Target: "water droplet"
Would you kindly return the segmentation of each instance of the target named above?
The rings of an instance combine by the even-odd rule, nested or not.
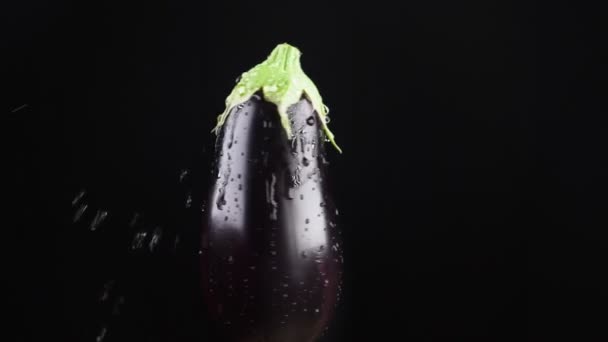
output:
[[[323,251],[325,249],[325,245],[320,245],[319,247],[319,251]]]
[[[115,302],[113,306],[112,314],[115,315],[115,316],[120,314],[120,310],[122,305],[123,305],[125,300],[123,296],[120,296]]]
[[[133,249],[137,249],[141,248],[145,239],[147,235],[147,232],[143,231],[139,231],[141,232],[137,232],[134,236],[131,247]]]
[[[317,307],[315,310],[315,313],[319,313],[320,311]]]
[[[240,85],[237,89],[237,91],[239,95],[243,95],[245,92],[245,87],[241,86]]]
[[[305,224],[309,224],[310,223],[310,219],[308,218],[305,219]]]
[[[85,190],[81,190],[75,197],[72,201],[72,206],[74,206],[79,203],[82,198],[83,198],[86,193],[86,191]]]
[[[189,170],[187,169],[183,169],[180,173],[179,178],[179,182],[182,183],[188,175],[189,174]]]
[[[329,116],[326,116],[325,115],[324,120],[326,124],[330,123],[331,119]]]
[[[283,298],[288,298],[288,294],[286,292],[284,295],[283,293]]]
[[[73,220],[74,224],[75,223],[80,220],[82,216],[88,207],[88,205],[86,204],[82,204],[78,209],[74,215]]]
[[[101,224],[105,219],[107,217],[108,213],[107,211],[99,210],[98,210],[95,216],[90,225],[90,229],[91,231],[95,231]]]
[[[192,203],[192,195],[190,194],[188,194],[186,198],[185,205],[186,208],[190,208]]]
[[[216,205],[219,210],[223,210],[223,207],[226,205],[225,194],[223,190],[220,190],[220,194],[216,202]]]
[[[153,235],[149,243],[149,250],[152,252],[158,244],[162,235],[162,228],[160,227],[156,227],[153,233]]]
[[[238,190],[241,191],[242,191],[243,187],[242,184],[239,184],[238,186]]]
[[[134,213],[134,214],[131,219],[129,223],[129,227],[133,228],[137,222],[139,218],[139,213]]]
[[[256,266],[250,266],[249,269],[253,271],[254,270],[256,269]]]
[[[203,204],[201,204],[200,212],[201,210],[201,212],[205,212],[206,208],[206,206],[204,202]]]
[[[104,289],[102,294],[99,299],[100,301],[104,301],[108,299],[109,298],[109,294],[111,290],[114,286],[115,282],[115,280],[108,280],[104,285]]]
[[[326,203],[325,205],[325,202],[320,202],[320,207],[325,207]]]
[[[270,253],[271,255],[276,256],[277,252],[273,250],[271,250]]]
[[[308,160],[306,157],[303,157],[302,160],[302,164],[305,166],[309,166],[310,164],[309,158]]]
[[[309,116],[306,121],[307,124],[311,126],[314,125],[315,121],[314,117],[313,116]]]
[[[224,221],[228,221],[228,216],[225,216]]]
[[[176,235],[173,245],[174,251],[178,250],[177,249],[178,244],[179,244],[180,239],[179,235]]]
[[[231,255],[230,255],[227,260],[228,260],[229,265],[230,264],[233,264],[234,262],[234,257]]]
[[[302,194],[300,194],[300,200],[303,200],[304,199],[304,195]]]
[[[103,326],[100,331],[96,338],[96,342],[99,342],[103,341],[105,337],[107,332],[107,328],[104,326]]]

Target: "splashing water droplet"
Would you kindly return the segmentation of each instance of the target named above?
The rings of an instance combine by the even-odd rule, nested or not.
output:
[[[143,231],[139,231],[141,232],[137,232],[134,236],[131,247],[133,250],[138,249],[140,249],[143,245],[143,243],[147,235],[147,232]]]
[[[133,228],[137,222],[139,218],[139,213],[134,213],[134,214],[131,219],[129,223],[129,227]]]
[[[100,342],[103,341],[106,335],[107,331],[107,327],[103,326],[100,331],[96,338],[96,342]]]
[[[73,219],[73,223],[75,223],[79,221],[84,213],[88,207],[88,205],[86,204],[82,204],[78,209],[74,215]]]
[[[104,289],[102,294],[99,299],[100,301],[104,301],[108,299],[109,297],[110,292],[112,289],[115,283],[115,281],[113,280],[108,280],[104,285]]]
[[[86,193],[86,191],[85,190],[81,190],[75,197],[72,201],[72,206],[76,206],[84,196]]]
[[[105,219],[107,217],[108,213],[107,211],[99,210],[98,210],[90,225],[90,229],[91,231],[95,231],[101,224]]]
[[[115,316],[120,314],[120,310],[125,301],[124,297],[122,296],[120,296],[115,302],[113,306],[112,314],[115,315]]]
[[[174,241],[173,246],[173,250],[176,251],[177,251],[180,240],[180,239],[179,235],[176,235]]]
[[[180,173],[179,178],[179,182],[182,183],[189,174],[189,170],[187,169],[183,169]]]
[[[153,235],[149,243],[149,249],[151,252],[155,249],[159,242],[161,238],[162,234],[162,228],[160,227],[156,227],[153,233]]]
[[[190,208],[192,203],[192,195],[190,194],[188,194],[186,198],[185,205],[186,208]]]

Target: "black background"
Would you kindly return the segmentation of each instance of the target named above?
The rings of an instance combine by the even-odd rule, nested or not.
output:
[[[342,305],[324,341],[345,341],[526,340],[543,341],[559,335],[591,340],[606,338],[608,283],[605,278],[608,229],[606,102],[600,85],[606,81],[605,35],[599,30],[603,11],[567,2],[424,1],[397,3],[326,4],[307,2],[264,3],[152,1],[139,5],[124,2],[46,1],[2,2],[0,137],[2,141],[3,196],[10,202],[2,209],[3,280],[10,288],[4,293],[11,329],[4,332],[7,341],[94,341],[105,324],[105,341],[218,341],[207,324],[197,292],[196,213],[183,211],[184,185],[177,184],[181,168],[190,168],[192,179],[206,178],[211,127],[238,75],[264,59],[276,44],[287,41],[303,50],[303,68],[316,83],[332,112],[331,126],[345,154],[330,153],[334,195],[341,210],[346,262],[345,294]],[[159,253],[135,252],[129,248],[133,233],[124,224],[135,210],[143,212],[149,226],[155,221],[167,227]],[[84,225],[73,225],[70,201],[84,187],[92,207],[110,211],[103,229],[91,233]],[[125,296],[120,315],[111,315],[111,305],[97,301],[109,279],[115,281],[111,300]],[[182,234],[180,253],[171,252],[171,236]]]

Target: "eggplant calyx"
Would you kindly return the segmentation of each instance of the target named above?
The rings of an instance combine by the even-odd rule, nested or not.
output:
[[[300,62],[301,52],[295,47],[284,43],[276,46],[267,59],[241,75],[235,87],[226,99],[226,109],[219,115],[215,129],[216,134],[233,108],[249,100],[256,92],[261,91],[265,100],[276,105],[282,125],[290,140],[292,136],[292,131],[288,115],[288,109],[295,104],[304,96],[310,101],[328,139],[341,154],[342,151],[335,141],[334,135],[327,126],[329,109],[323,102],[318,89],[309,77],[302,70]]]

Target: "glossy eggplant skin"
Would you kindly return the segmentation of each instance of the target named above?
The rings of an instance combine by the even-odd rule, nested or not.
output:
[[[317,116],[308,100],[303,98],[289,109],[289,116],[293,137],[288,139],[274,104],[268,103],[256,94],[245,103],[233,109],[219,132],[216,148],[215,170],[206,211],[203,218],[202,251],[202,286],[209,311],[228,341],[305,342],[314,341],[326,328],[339,298],[342,267],[341,243],[336,225],[337,211],[328,193],[323,133]]]

